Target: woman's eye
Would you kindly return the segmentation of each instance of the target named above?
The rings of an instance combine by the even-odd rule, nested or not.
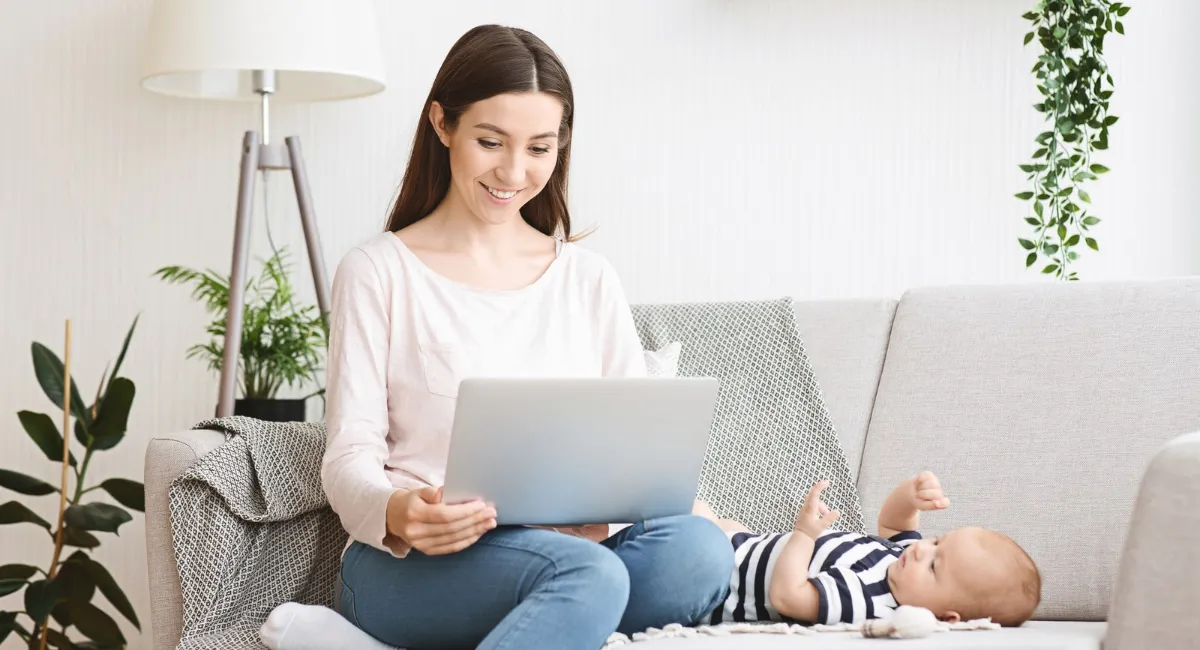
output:
[[[499,147],[500,143],[491,140],[479,139],[478,141],[480,145],[486,149],[495,149]]]
[[[539,155],[544,155],[550,153],[550,147],[535,147],[531,149],[535,153]]]

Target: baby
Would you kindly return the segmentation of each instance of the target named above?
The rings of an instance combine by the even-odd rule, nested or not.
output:
[[[727,598],[711,615],[710,623],[779,620],[806,623],[859,623],[870,618],[887,618],[898,605],[922,606],[942,620],[953,622],[989,617],[1003,626],[1019,626],[1028,619],[1041,599],[1041,576],[1034,562],[1020,546],[1001,533],[973,527],[959,528],[933,539],[923,539],[917,530],[921,511],[945,509],[949,504],[935,474],[926,471],[901,483],[884,502],[878,518],[878,537],[842,532],[823,532],[839,516],[819,500],[829,482],[823,480],[812,487],[790,533],[755,534],[736,521],[719,519],[705,503],[696,501],[694,513],[715,521],[730,536],[736,555]]]

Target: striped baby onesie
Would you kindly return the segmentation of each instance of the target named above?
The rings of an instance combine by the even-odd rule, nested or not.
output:
[[[809,564],[809,581],[815,585],[819,594],[818,624],[859,623],[870,618],[887,618],[898,605],[890,591],[887,579],[887,568],[897,560],[905,548],[922,537],[916,531],[904,531],[888,539],[845,532],[833,532],[821,536],[815,541],[813,556]],[[735,566],[731,576],[728,597],[711,614],[709,623],[769,621],[785,620],[768,602],[767,594],[775,562],[793,533],[734,533],[729,535],[735,551]]]

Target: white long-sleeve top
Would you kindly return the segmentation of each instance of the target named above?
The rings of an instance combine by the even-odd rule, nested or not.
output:
[[[531,286],[507,291],[477,289],[451,280],[427,267],[394,233],[383,232],[349,251],[336,268],[332,289],[326,395],[327,445],[320,472],[328,501],[351,538],[403,558],[409,546],[386,532],[386,504],[395,490],[442,486],[459,380],[471,376],[548,377],[645,376],[645,360],[626,297],[612,265],[599,254],[566,242],[548,268]]]

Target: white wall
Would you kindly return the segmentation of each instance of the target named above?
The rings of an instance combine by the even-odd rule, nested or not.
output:
[[[663,0],[656,2],[458,2],[433,12],[423,3],[379,2],[391,86],[383,95],[348,103],[278,107],[272,133],[301,135],[330,271],[349,246],[379,230],[402,168],[422,100],[447,48],[470,25],[495,21],[531,28],[559,51],[573,77],[578,98],[571,205],[577,225],[600,228],[587,242],[618,265],[634,302],[791,296],[805,298],[897,297],[907,288],[928,284],[1046,281],[1025,271],[1015,239],[1026,232],[1021,204],[1011,196],[1026,187],[1019,169],[1040,126],[1031,76],[1033,50],[1020,47],[1028,1],[873,1]],[[153,95],[138,87],[138,61],[150,0],[4,2],[0,18],[0,248],[0,466],[54,478],[54,471],[22,434],[14,412],[24,408],[57,413],[36,387],[28,354],[31,339],[61,350],[63,319],[73,318],[76,378],[91,390],[135,313],[143,315],[125,370],[139,387],[128,442],[94,462],[94,475],[140,478],[145,442],[152,433],[185,428],[213,412],[216,380],[197,363],[183,360],[185,348],[201,339],[205,315],[182,290],[151,280],[152,270],[168,263],[228,268],[241,136],[258,123],[255,106],[181,100]],[[1104,223],[1096,232],[1104,253],[1086,256],[1079,268],[1086,281],[1200,273],[1200,219],[1187,188],[1200,172],[1199,42],[1188,37],[1200,14],[1192,0],[1134,2],[1126,37],[1111,38],[1107,52],[1117,82],[1111,148],[1100,159],[1114,170],[1090,191]],[[97,554],[112,567],[145,622],[150,619],[140,516]],[[308,280],[286,175],[271,184],[273,232],[296,250],[301,287]],[[51,547],[29,527],[0,528],[0,562],[47,563]],[[256,252],[266,251],[261,223],[254,232]],[[149,634],[133,639],[132,648],[148,648]]]

